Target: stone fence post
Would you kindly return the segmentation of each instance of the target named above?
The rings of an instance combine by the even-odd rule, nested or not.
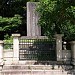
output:
[[[3,63],[3,42],[4,41],[0,40],[0,65],[4,64]]]
[[[75,41],[73,41],[71,42],[71,46],[72,54],[71,52],[72,58],[72,64],[75,65]]]
[[[62,61],[62,54],[63,56],[62,51],[62,36],[64,35],[60,34],[56,34],[55,36],[56,40],[56,51],[57,61]]]
[[[13,62],[15,62],[19,60],[19,40],[20,34],[12,34],[13,38]]]
[[[2,68],[3,64],[3,42],[4,41],[0,40],[0,75],[1,75]]]

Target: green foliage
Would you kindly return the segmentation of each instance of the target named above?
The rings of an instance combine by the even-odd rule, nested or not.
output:
[[[27,12],[27,7],[26,6],[27,2],[31,1],[32,2],[36,2],[40,0],[0,0],[0,31],[6,31],[7,34],[11,34],[15,32],[16,31],[22,35],[24,35],[22,36],[26,35],[27,30],[25,29],[27,29],[26,25],[28,24],[26,24],[27,20],[25,19],[27,19],[26,12],[27,14],[26,10]],[[22,18],[22,22],[20,25],[20,18],[18,15],[18,19],[16,16],[14,17],[15,14],[17,14],[21,16]],[[12,22],[12,20],[13,20],[13,21]],[[14,24],[14,22],[15,22],[15,23]],[[17,25],[17,23],[18,23],[18,24]],[[13,25],[12,26],[12,24],[13,24]]]
[[[4,44],[8,44],[8,45],[13,43],[13,41],[11,37],[10,38],[9,40],[4,40]]]
[[[32,2],[36,2],[40,0],[0,0],[0,15],[6,17],[11,17],[15,15],[16,14],[18,14],[25,17],[24,15],[26,11],[26,3],[30,1]]]
[[[20,15],[16,15],[13,17],[9,18],[5,17],[7,18],[3,17],[0,16],[0,31],[4,31],[9,32],[13,30],[16,31],[16,30],[22,23],[22,19],[21,21],[22,17]]]
[[[55,34],[64,34],[64,39],[67,40],[75,40],[75,36],[74,38],[75,34],[75,1],[73,0],[41,0],[37,8],[37,10],[39,13],[40,18],[38,24],[41,25],[44,31],[44,34],[50,37],[51,37]]]
[[[13,46],[13,37],[11,35],[11,37],[7,34],[5,35],[4,44],[4,49],[5,49],[9,50],[7,49],[12,50]]]
[[[38,2],[40,0],[30,0],[30,2]]]

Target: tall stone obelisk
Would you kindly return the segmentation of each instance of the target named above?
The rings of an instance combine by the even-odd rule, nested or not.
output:
[[[37,2],[27,2],[27,36],[40,36],[41,34],[41,27],[38,25],[37,25],[39,17],[37,12],[36,9],[36,8],[38,4]]]

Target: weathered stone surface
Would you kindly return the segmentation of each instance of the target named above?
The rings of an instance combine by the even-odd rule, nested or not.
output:
[[[40,74],[45,75],[73,75],[71,74],[75,72],[72,71],[71,73],[71,70],[67,71],[64,69],[58,69],[57,67],[53,69],[49,68],[51,69],[48,68],[52,66],[48,65],[22,65],[18,64],[20,65],[5,65],[3,66],[3,70],[2,71],[3,75],[42,75]],[[67,66],[70,67],[70,65]],[[54,65],[57,66],[59,65]],[[69,74],[67,73],[70,72]],[[0,75],[2,75],[1,73]]]
[[[75,67],[75,41],[72,41],[71,44],[72,56],[72,63]]]
[[[3,42],[4,41],[0,40],[0,65],[3,65]]]
[[[38,3],[34,2],[27,2],[27,36],[37,36],[41,35],[41,27],[37,25],[39,17],[37,12],[36,9]]]
[[[56,39],[56,51],[57,57],[57,61],[62,61],[62,36],[64,35],[60,34],[57,34],[55,35]]]
[[[20,34],[12,34],[13,38],[13,62],[17,63],[15,62],[19,60],[19,40]]]

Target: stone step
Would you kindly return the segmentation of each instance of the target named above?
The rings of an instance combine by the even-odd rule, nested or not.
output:
[[[62,67],[57,65],[4,65],[3,68],[3,70],[11,70],[9,69],[14,70],[21,70],[19,69],[24,70],[45,70],[58,69],[62,69]]]
[[[52,61],[38,61],[32,60],[34,61],[30,60],[32,61],[28,60],[30,61],[26,60],[28,61],[20,61],[16,64],[27,65],[49,65],[60,64],[64,64],[62,62]]]
[[[13,70],[17,69],[21,69],[24,70],[22,69],[27,70],[47,70],[56,69],[54,70],[62,69],[69,70],[73,68],[73,66],[69,65],[64,66],[66,65],[23,65],[17,64],[19,65],[5,65],[3,66],[3,70],[8,70],[6,69],[10,70],[11,68],[11,70],[15,69]]]
[[[14,71],[10,70],[11,71],[2,71],[3,75],[42,75],[40,74],[45,75],[67,75],[67,72],[65,70],[64,72],[61,70],[26,70],[22,71],[18,70],[19,71],[15,70]]]
[[[72,66],[71,65],[67,65],[66,68],[65,65],[62,65],[62,66],[59,65],[23,65],[23,64],[21,65],[21,64],[16,64],[16,65],[5,65],[3,66],[2,73],[3,73],[3,75],[41,75],[42,74],[42,75],[72,75],[68,73],[68,70],[65,70],[65,68],[67,69],[67,68],[71,68]],[[62,66],[64,66],[62,67]],[[64,67],[64,68],[63,68]]]

